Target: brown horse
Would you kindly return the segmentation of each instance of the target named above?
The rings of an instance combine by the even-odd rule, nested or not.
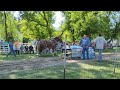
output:
[[[62,40],[60,36],[57,37],[53,38],[52,38],[48,40],[47,45],[47,46],[50,51],[51,48],[53,53],[54,52],[56,47],[58,44],[58,42],[62,43]]]
[[[44,39],[42,40],[37,41],[36,50],[40,55],[42,51],[47,48],[47,40]]]
[[[58,43],[58,42],[62,43],[61,35],[53,38],[51,38],[48,40],[43,39],[38,41],[37,44],[36,50],[37,50],[40,55],[43,50],[48,48],[50,52],[51,49],[53,53],[54,52],[56,47]]]

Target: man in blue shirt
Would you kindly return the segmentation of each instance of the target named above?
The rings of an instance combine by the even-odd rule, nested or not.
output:
[[[12,41],[10,41],[9,44],[10,51],[7,55],[8,58],[8,54],[9,56],[12,52],[16,58],[16,55],[15,50],[14,50]]]
[[[89,59],[89,50],[88,52],[89,48],[90,40],[87,36],[88,35],[84,35],[82,40],[80,42],[80,46],[83,47],[83,53],[82,51],[83,57],[84,60],[85,58],[85,53],[86,51],[88,61]]]

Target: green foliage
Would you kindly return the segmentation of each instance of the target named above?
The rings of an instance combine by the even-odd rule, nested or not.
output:
[[[120,26],[120,12],[118,11],[62,11],[63,15],[64,13],[63,17],[65,17],[65,19],[63,23],[60,27],[59,30],[55,30],[52,25],[55,21],[54,17],[53,19],[54,13],[54,11],[20,11],[19,15],[21,16],[17,19],[14,16],[12,11],[5,11],[6,15],[6,30],[5,27],[5,18],[4,11],[0,11],[0,38],[4,40],[6,40],[6,33],[8,37],[8,39],[12,39],[14,40],[16,39],[20,41],[23,41],[23,38],[28,38],[29,40],[40,39],[46,39],[60,35],[63,30],[64,32],[62,36],[62,38],[63,40],[66,33],[67,35],[67,41],[71,42],[73,41],[77,41],[85,34],[89,34],[87,35],[91,38],[89,39],[94,39],[100,32],[108,41],[108,42],[113,40],[116,39],[120,38],[120,30],[119,32]],[[7,30],[7,34],[6,32]]]
[[[111,39],[115,39],[120,36],[119,30],[120,28],[119,29],[120,24],[119,26],[120,21],[117,19],[120,17],[118,17],[119,12],[107,11],[65,11],[63,12],[66,18],[64,23],[63,26],[66,27],[67,27],[67,31],[70,31],[68,32],[72,34],[69,36],[72,36],[71,40],[72,42],[75,38],[75,40],[79,40],[84,34],[88,34],[88,36],[92,39],[94,39],[99,33],[103,34],[103,35],[107,40]],[[115,23],[113,26],[113,22]],[[111,20],[112,18],[112,22]]]
[[[41,12],[33,11],[23,11],[21,16],[22,18],[21,24],[25,26],[22,26],[21,31],[24,35],[26,38],[35,39],[33,38],[39,39],[43,39],[52,37],[52,33],[54,30],[52,26],[53,21],[54,21],[52,17],[53,17],[53,12],[51,11],[39,11]]]
[[[19,39],[17,40],[22,41],[22,37],[20,32],[19,31],[18,24],[19,26],[19,21],[17,21],[13,15],[13,12],[9,11],[4,12],[6,13],[6,28],[7,32],[8,40],[12,39],[14,42],[14,39]],[[5,20],[4,15],[2,10],[0,13],[0,22],[1,20],[0,27],[0,33],[1,39],[6,40],[6,36],[5,38],[6,35],[5,30],[5,23],[4,25]]]

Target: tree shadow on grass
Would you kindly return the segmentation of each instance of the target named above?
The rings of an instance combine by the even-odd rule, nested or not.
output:
[[[57,66],[44,68],[38,69],[28,70],[24,71],[14,72],[7,74],[0,75],[0,79],[64,79],[64,75],[63,77],[64,73],[63,65],[59,66]]]
[[[81,66],[81,64],[78,65],[78,63],[71,63],[73,64],[69,64],[66,69],[66,79],[113,79],[120,78],[120,72],[116,72],[116,74],[113,73],[113,68],[110,67],[109,69],[109,67],[101,68],[100,69],[101,65],[98,65],[97,69],[95,65],[95,68],[94,65],[92,69],[91,66],[92,68],[92,63],[89,69],[89,67],[86,68],[85,66]]]
[[[107,65],[106,62],[107,61],[102,61],[104,62],[96,62],[92,63],[94,62],[87,63],[86,65],[86,61],[84,64],[83,62],[81,63],[76,62],[72,63],[67,63],[66,66],[65,75],[65,79],[111,79],[120,78],[120,72],[117,71],[114,75],[111,68],[113,67],[108,67],[111,65]],[[3,79],[64,79],[64,65],[59,65],[61,66],[55,66],[43,68],[30,70],[22,71],[6,74],[0,75],[0,78]],[[105,67],[103,68],[99,68],[99,67],[103,66]],[[87,68],[86,66],[88,64]],[[112,62],[107,62],[110,63]]]

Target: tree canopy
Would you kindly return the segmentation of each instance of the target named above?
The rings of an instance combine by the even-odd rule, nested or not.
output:
[[[86,35],[87,33],[91,40],[93,39],[100,33],[110,42],[115,39],[118,39],[120,36],[120,12],[118,11],[61,11],[62,14],[63,12],[63,17],[65,17],[65,19],[58,30],[56,30],[53,26],[54,21],[55,23],[55,19],[53,18],[55,13],[54,12],[56,11],[19,11],[19,16],[17,19],[14,15],[14,12],[12,11],[0,11],[0,39],[7,41],[11,40],[9,39],[23,41],[24,38],[24,40],[27,39],[31,40],[38,39],[48,39],[52,37],[59,35],[64,31],[62,38],[64,38],[64,35],[67,34],[68,38],[67,37],[67,41],[71,42],[76,41],[78,41],[85,33]]]

